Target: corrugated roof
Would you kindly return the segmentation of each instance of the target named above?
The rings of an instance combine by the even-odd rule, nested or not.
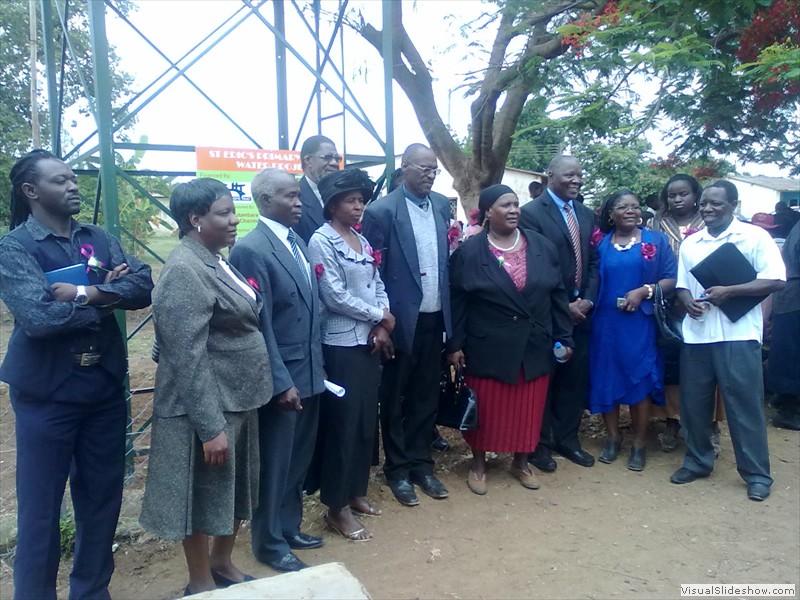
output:
[[[744,176],[732,175],[727,178],[735,181],[740,181],[759,186],[783,192],[789,192],[800,191],[800,179],[760,176]]]

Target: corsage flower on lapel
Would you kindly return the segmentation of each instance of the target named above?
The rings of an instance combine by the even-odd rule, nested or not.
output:
[[[684,233],[684,238],[685,238],[701,230],[698,228],[688,228]]]
[[[90,244],[82,244],[80,247],[80,254],[87,260],[86,273],[88,274],[90,270],[99,274],[100,271],[109,272],[109,269],[106,269],[104,263],[97,258],[93,246]]]
[[[324,265],[320,263],[314,265],[314,270],[317,280],[319,281],[323,275],[323,274],[325,270]]]
[[[250,287],[254,289],[255,291],[260,292],[259,286],[255,278],[251,277],[246,280]]]
[[[657,249],[655,245],[651,243],[643,243],[641,246],[641,253],[646,261],[651,261],[656,257]]]
[[[374,264],[375,268],[379,268],[382,262],[382,254],[381,250],[374,249],[368,244],[365,249],[366,253],[372,257]]]
[[[604,237],[604,235],[600,229],[595,227],[591,235],[590,240],[590,245],[593,247],[597,247],[600,243]]]

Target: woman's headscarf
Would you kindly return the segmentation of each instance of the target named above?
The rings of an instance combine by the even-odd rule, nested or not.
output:
[[[497,184],[490,186],[481,191],[478,204],[479,212],[479,223],[483,223],[485,219],[486,213],[497,200],[497,199],[506,194],[515,194],[514,190],[508,186],[503,184]]]

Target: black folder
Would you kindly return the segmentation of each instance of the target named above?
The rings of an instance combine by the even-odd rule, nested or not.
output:
[[[757,273],[752,265],[733,243],[728,242],[723,244],[689,271],[705,289],[715,286],[726,286],[744,284],[756,279]],[[720,305],[720,310],[734,323],[765,299],[767,295],[760,296],[740,296],[731,298]]]

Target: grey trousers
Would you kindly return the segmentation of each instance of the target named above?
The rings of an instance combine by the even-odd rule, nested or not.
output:
[[[752,340],[697,344],[684,344],[681,351],[680,378],[680,413],[687,449],[683,463],[684,467],[696,473],[709,474],[714,468],[714,451],[709,438],[709,424],[712,420],[715,399],[714,388],[719,386],[725,406],[738,472],[747,483],[759,483],[769,486],[774,482],[771,477],[765,415],[761,350],[759,342]]]

